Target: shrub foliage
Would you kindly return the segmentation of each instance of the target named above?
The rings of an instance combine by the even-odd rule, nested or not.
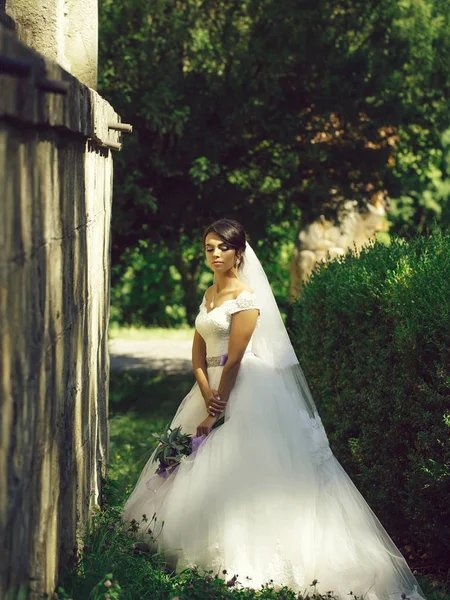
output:
[[[293,339],[299,359],[308,379],[335,453],[396,542],[407,550],[407,556],[413,564],[449,567],[450,551],[450,449],[449,444],[450,422],[450,236],[435,232],[432,236],[416,238],[407,242],[399,238],[393,239],[390,247],[375,243],[363,249],[358,257],[352,250],[342,258],[321,266],[313,275],[293,309]]]

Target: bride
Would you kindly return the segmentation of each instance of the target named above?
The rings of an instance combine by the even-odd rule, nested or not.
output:
[[[222,219],[208,226],[203,238],[207,261],[214,274],[214,283],[205,293],[196,318],[192,354],[192,363],[196,382],[179,406],[171,424],[192,435],[206,434],[206,439],[195,452],[165,479],[156,474],[158,465],[153,452],[125,506],[121,518],[141,522],[143,515],[157,515],[157,523],[165,521],[156,543],[178,570],[194,565],[217,572],[224,569],[248,586],[256,588],[272,579],[275,586],[287,586],[298,592],[306,591],[313,580],[317,580],[316,592],[330,591],[344,600],[351,593],[373,600],[409,598],[419,600],[423,595],[405,560],[331,451],[319,416],[288,336],[264,270],[248,242],[243,227],[234,220]],[[212,428],[222,413],[224,424]],[[146,539],[147,531],[136,534]]]

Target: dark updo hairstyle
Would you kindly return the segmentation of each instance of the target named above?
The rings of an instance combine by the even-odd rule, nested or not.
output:
[[[231,219],[224,218],[211,223],[205,230],[203,236],[203,244],[205,244],[205,240],[207,235],[212,232],[217,234],[222,239],[232,248],[233,248],[237,251],[241,250],[244,253],[246,246],[246,232],[240,223]],[[238,270],[242,269],[244,264],[244,258],[242,255],[238,266]]]

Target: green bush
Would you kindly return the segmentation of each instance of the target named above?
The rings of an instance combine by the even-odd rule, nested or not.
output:
[[[151,243],[141,239],[134,247],[130,247],[123,253],[120,263],[112,266],[111,309],[111,322],[115,324],[138,326],[151,326],[176,327],[186,323],[186,309],[184,305],[184,292],[180,274],[174,264],[173,251],[163,244]]]
[[[313,274],[293,310],[292,338],[335,453],[395,541],[404,548],[413,564],[450,567],[450,252],[450,236],[436,232],[430,237],[418,237],[408,242],[396,237],[388,248],[377,242],[365,248],[358,257],[352,250],[344,257],[322,266]]]
[[[111,303],[110,323],[115,326],[178,328],[188,324],[193,325],[204,291],[213,281],[213,273],[207,265],[203,248],[193,243],[165,244],[155,241],[140,240],[135,246],[127,248],[119,262],[112,267]],[[256,247],[257,253],[264,265],[283,314],[287,307],[286,299],[289,285],[289,264],[294,244],[295,230],[283,222],[281,225],[271,225],[264,234],[265,241],[260,248]]]

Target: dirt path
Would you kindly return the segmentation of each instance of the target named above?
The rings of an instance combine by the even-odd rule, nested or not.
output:
[[[146,369],[154,371],[164,371],[168,373],[188,373],[192,370],[191,357],[192,340],[169,340],[165,339],[157,340],[128,340],[114,339],[109,342],[109,346],[111,363],[111,370],[142,369]]]

